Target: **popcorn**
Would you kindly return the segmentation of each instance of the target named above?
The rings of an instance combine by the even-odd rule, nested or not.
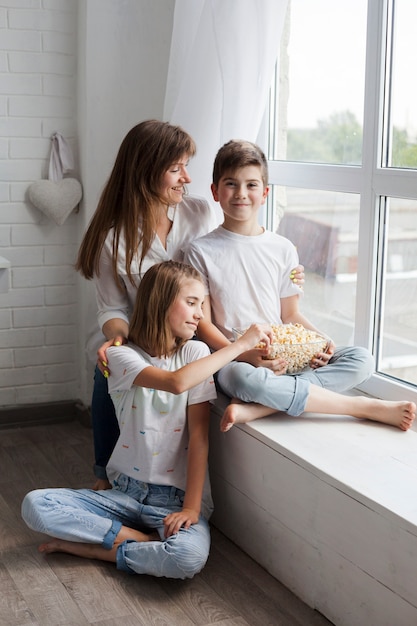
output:
[[[290,374],[294,374],[299,372],[305,368],[316,354],[324,351],[327,344],[327,340],[319,334],[304,327],[300,323],[292,324],[273,324],[272,322],[271,327],[274,333],[274,341],[271,343],[268,355],[263,357],[265,359],[274,359],[279,357],[285,360],[288,365],[286,373]],[[242,335],[245,331],[241,329],[233,329],[235,335]],[[264,347],[264,344],[260,344],[256,347]]]

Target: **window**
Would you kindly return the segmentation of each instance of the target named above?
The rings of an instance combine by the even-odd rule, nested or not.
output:
[[[270,142],[270,158],[284,158],[290,161],[300,161],[330,163],[361,164],[366,48],[366,2],[362,0],[343,0],[336,2],[329,0],[289,0],[288,9],[281,48],[280,64],[277,68],[277,82],[280,86],[278,97],[278,116],[272,115],[271,128],[283,129],[275,141]],[[354,33],[354,45],[352,45],[352,33]]]
[[[378,396],[398,398],[400,385],[402,396],[417,399],[417,110],[417,87],[411,70],[417,64],[417,42],[413,31],[417,18],[417,3],[413,0],[326,0],[289,0],[280,57],[271,91],[265,144],[269,159],[271,191],[266,212],[266,226],[285,235],[296,244],[307,276],[303,309],[313,322],[330,333],[338,344],[356,343],[371,348],[376,360],[376,374],[361,389]]]

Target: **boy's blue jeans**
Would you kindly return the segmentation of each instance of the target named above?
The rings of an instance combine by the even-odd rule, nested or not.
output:
[[[187,531],[183,528],[176,534],[164,539],[163,518],[171,512],[181,510],[184,492],[173,487],[147,484],[122,475],[117,486],[110,490],[96,491],[87,489],[75,490],[63,488],[53,489],[40,489],[29,492],[22,502],[22,516],[29,528],[53,537],[74,542],[98,544],[107,549],[111,549],[122,524],[143,531],[157,529],[162,541],[139,542],[127,540],[119,546],[117,552],[117,568],[132,573],[183,579],[192,577],[204,567],[208,557],[210,545],[210,532],[207,520],[201,516],[198,524],[192,525]]]
[[[277,376],[269,369],[261,367],[256,368],[249,364],[235,361],[222,368],[218,373],[217,380],[221,388],[228,396],[237,398],[245,402],[253,402],[285,412],[293,416],[297,416],[304,412],[309,392],[310,384],[314,384],[335,392],[342,393],[354,387],[368,379],[374,370],[374,359],[369,351],[361,347],[344,347],[337,349],[327,365],[314,370],[309,368],[298,375],[285,375]]]

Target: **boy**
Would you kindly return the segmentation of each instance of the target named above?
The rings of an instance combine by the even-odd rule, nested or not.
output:
[[[207,295],[204,306],[204,319],[200,321],[198,336],[213,350],[218,350],[233,340],[232,327],[245,327],[254,322],[300,323],[305,327],[319,332],[299,311],[300,289],[290,281],[291,268],[299,264],[296,249],[290,241],[279,235],[265,230],[258,222],[258,213],[268,194],[268,168],[265,155],[257,145],[246,141],[229,141],[219,151],[214,161],[212,191],[215,201],[220,203],[224,216],[223,224],[210,233],[196,240],[186,250],[184,260],[194,266],[205,278]],[[348,391],[370,377],[374,367],[372,355],[364,347],[346,347],[336,349],[330,338],[325,352],[317,354],[310,364],[310,368],[297,375],[286,375],[286,363],[281,359],[263,360],[261,351],[255,349],[244,353],[235,361],[222,368],[218,375],[218,382],[222,390],[233,399],[222,418],[221,430],[226,432],[235,422],[246,422],[280,410],[296,417],[305,411],[333,414],[348,414],[358,418],[366,418],[390,424],[407,431],[415,417],[415,405],[411,402],[389,402],[356,396],[345,396],[335,392]]]

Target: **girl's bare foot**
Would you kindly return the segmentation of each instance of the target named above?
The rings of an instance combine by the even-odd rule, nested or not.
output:
[[[47,554],[54,553],[56,552],[69,554],[80,557],[90,559],[95,559],[116,563],[117,545],[113,546],[110,550],[103,548],[101,545],[81,543],[57,539],[53,539],[50,541],[43,544],[38,547],[39,552]]]
[[[107,479],[97,479],[95,483],[92,488],[93,490],[97,491],[110,489],[113,487]]]
[[[86,544],[74,542],[58,539],[52,539],[49,541],[39,545],[38,550],[39,552],[48,554],[51,553],[60,552],[74,554],[71,547],[76,546],[77,548],[82,547],[85,549],[85,547],[94,544]]]
[[[153,531],[149,534],[124,526],[123,525],[115,540],[113,547],[109,550],[97,544],[81,543],[54,538],[47,542],[40,544],[38,548],[39,552],[47,554],[51,553],[60,552],[82,557],[87,558],[116,562],[116,555],[118,546],[128,539],[139,542],[156,541],[161,541],[157,531]]]

